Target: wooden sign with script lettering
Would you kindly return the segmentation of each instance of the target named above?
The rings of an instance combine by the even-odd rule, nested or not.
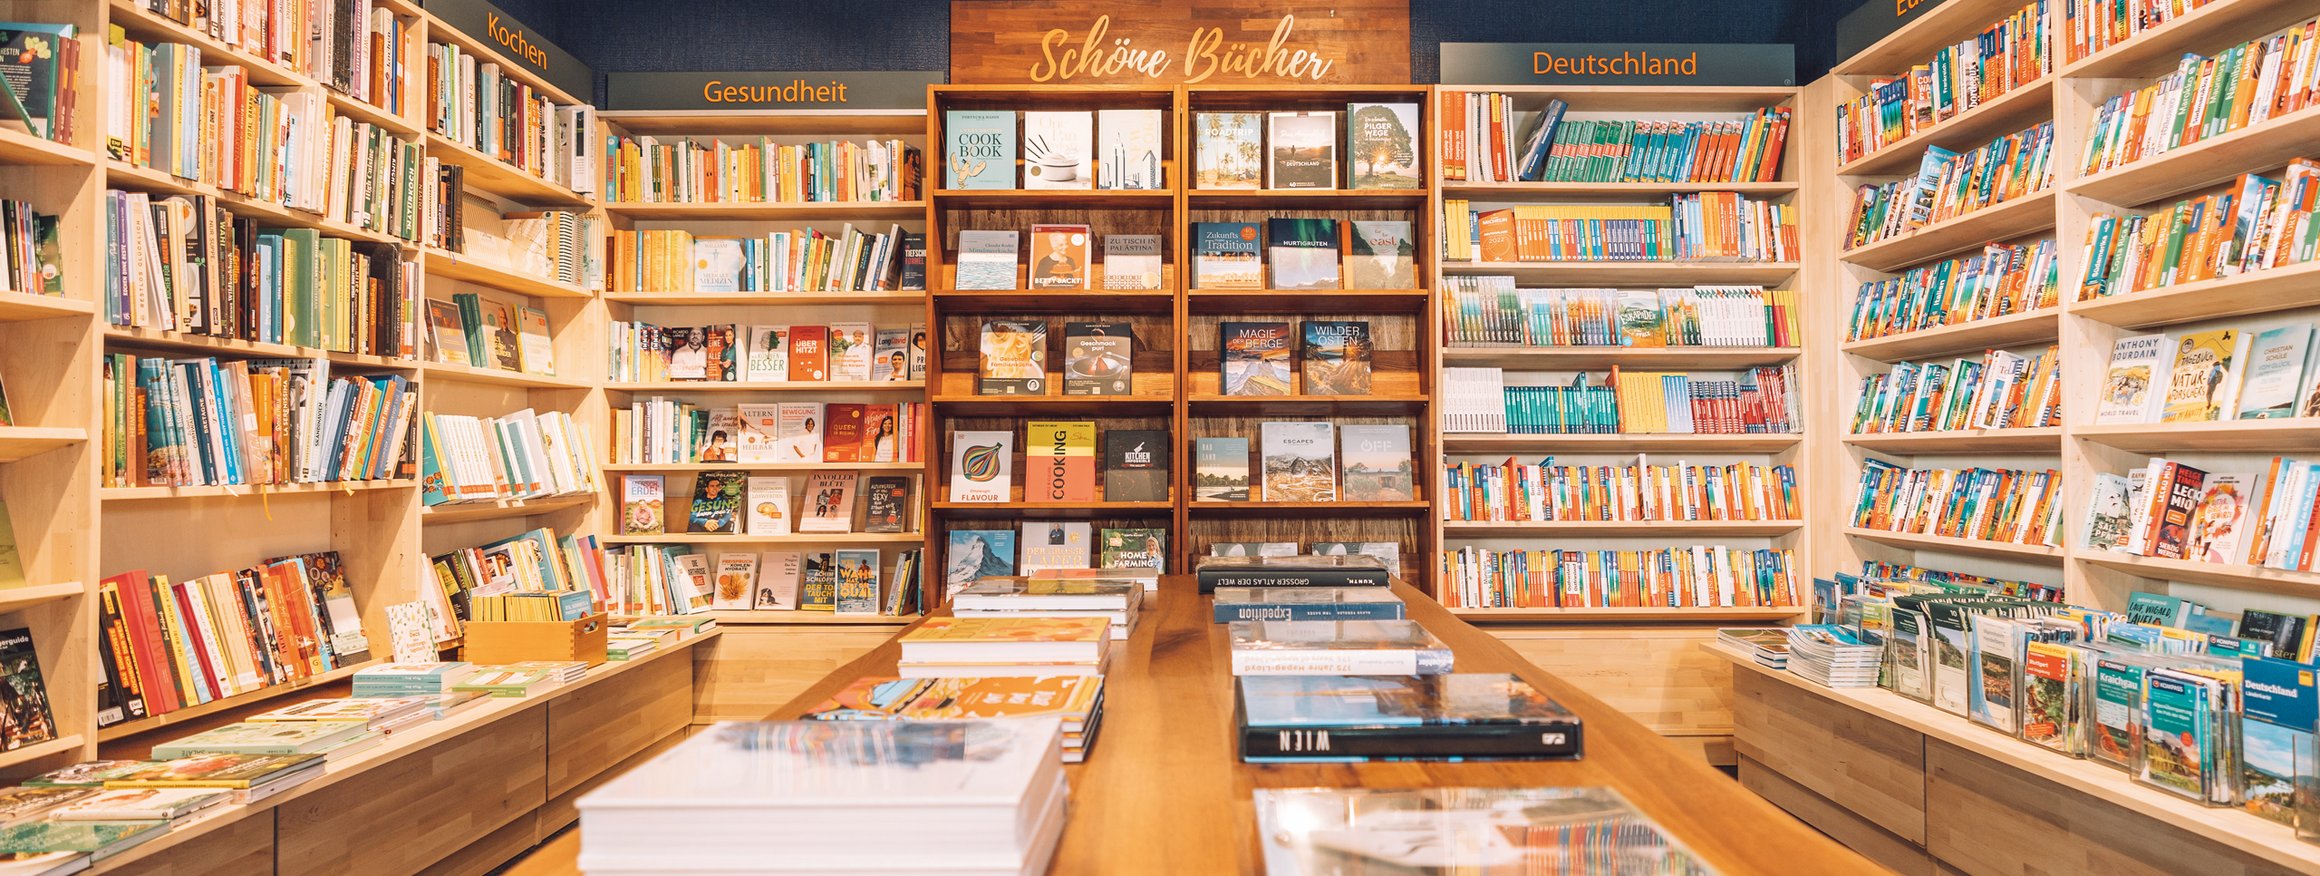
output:
[[[1136,0],[1102,4],[1046,0],[975,0],[951,4],[950,81],[955,84],[1267,85],[1330,83],[1402,83],[1410,81],[1408,0],[1345,0],[1321,5],[1273,0]]]

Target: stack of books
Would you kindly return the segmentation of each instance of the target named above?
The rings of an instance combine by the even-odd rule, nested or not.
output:
[[[1877,687],[1883,644],[1874,635],[1856,627],[1829,624],[1798,625],[1788,631],[1788,669],[1798,675],[1828,687],[1840,688]]]
[[[1237,621],[1229,624],[1233,675],[1377,675],[1400,676],[1435,675],[1452,672],[1455,659],[1449,647],[1416,622],[1408,620],[1381,621]]]
[[[1789,657],[1789,636],[1786,628],[1770,627],[1766,628],[1727,628],[1718,630],[1718,640],[1720,644],[1751,653],[1757,663],[1772,669],[1787,669]]]
[[[400,728],[435,719],[436,697],[416,695],[399,697],[355,698],[329,698],[309,700],[251,716],[248,720],[254,723],[362,722],[372,731],[389,734]]]
[[[439,663],[389,663],[365,668],[354,674],[351,695],[360,698],[395,697],[439,695],[450,692],[475,671],[475,667],[465,662],[443,662]]]
[[[607,636],[607,660],[611,662],[624,662],[636,659],[658,648],[663,637],[655,634],[633,634],[615,633]]]
[[[1699,876],[1713,872],[1613,790],[1600,787],[1503,788],[1437,787],[1413,789],[1271,788],[1254,791],[1257,829],[1263,848],[1264,871],[1270,874],[1508,872],[1642,873]]]
[[[198,788],[89,789],[59,789],[20,789],[23,790],[77,791],[88,795],[48,811],[44,817],[54,821],[86,821],[105,822],[150,821],[169,822],[229,801],[233,795],[225,790]]]
[[[1387,587],[1271,586],[1232,586],[1216,590],[1213,606],[1215,623],[1227,623],[1239,621],[1314,621],[1403,620],[1406,613],[1406,604]]]
[[[1063,762],[1076,763],[1084,761],[1100,724],[1104,681],[1099,677],[1018,677],[917,679],[874,677],[861,678],[808,711],[803,717],[818,720],[896,720],[915,721],[1053,717],[1062,723]]]
[[[788,871],[826,873],[1045,873],[1065,821],[1067,786],[1058,754],[1061,725],[1053,718],[1005,721],[814,721],[717,724],[580,799],[583,843],[578,865],[595,876],[759,870],[777,860]],[[899,831],[881,814],[897,807],[910,809],[912,830]]]
[[[1110,650],[1111,620],[1103,618],[971,617],[934,617],[901,636],[898,672],[904,678],[1039,676],[1102,676]]]
[[[374,746],[384,739],[384,734],[371,730],[366,720],[334,721],[243,722],[227,725],[157,745],[152,748],[153,757],[165,760],[215,754],[274,755],[322,755],[327,759],[341,758]]]
[[[585,673],[587,664],[578,662],[534,661],[519,663],[475,666],[472,674],[451,688],[457,692],[478,692],[498,697],[523,697],[578,679]]]
[[[1393,578],[1392,571],[1382,559],[1369,555],[1324,556],[1307,554],[1287,556],[1215,556],[1199,558],[1195,576],[1203,593],[1224,587],[1387,587]]]
[[[1139,581],[1096,578],[1030,577],[985,577],[953,594],[951,604],[954,616],[964,618],[1105,618],[1109,623],[1113,641],[1124,640],[1133,629],[1144,589]]]
[[[106,771],[101,784],[109,789],[176,788],[211,788],[228,790],[236,803],[251,803],[284,791],[321,776],[327,757],[319,754],[276,755],[248,754],[206,754],[153,762],[128,765],[117,771]]]
[[[79,872],[104,859],[169,832],[169,823],[161,821],[89,822],[57,820],[33,820],[0,829],[0,856],[33,867],[22,872],[47,874]]]
[[[1316,676],[1247,676],[1236,679],[1240,754],[1248,762],[1356,761],[1443,758],[1577,758],[1581,752],[1581,723],[1578,717],[1530,684],[1512,674],[1452,673],[1443,675],[1384,677]]]

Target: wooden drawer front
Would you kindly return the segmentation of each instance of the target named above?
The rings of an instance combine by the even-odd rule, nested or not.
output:
[[[691,723],[693,663],[682,655],[668,655],[549,703],[547,711],[548,745],[548,797],[555,797],[658,740]]]
[[[1920,733],[1751,672],[1735,673],[1735,741],[1739,755],[1775,772],[1804,789],[1854,812],[1866,821],[1910,843],[1924,845],[1926,825],[1925,738]]]
[[[437,863],[543,804],[546,798],[547,708],[530,708],[405,755],[394,768],[371,771],[277,807],[280,874],[407,874]]]
[[[1738,778],[1743,786],[1817,829],[1890,870],[1908,876],[1931,876],[1935,864],[1922,849],[1750,759],[1743,757],[1738,762]]]
[[[116,872],[138,876],[246,876],[275,872],[275,819],[270,811],[239,819],[214,831],[135,861]]]

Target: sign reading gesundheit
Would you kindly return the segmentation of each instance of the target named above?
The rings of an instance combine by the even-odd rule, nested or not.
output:
[[[748,110],[771,109],[878,110],[891,109],[924,110],[927,100],[927,86],[945,82],[945,71],[741,71],[719,72],[615,72],[606,74],[606,110]]]
[[[1676,44],[1444,42],[1440,44],[1440,83],[1446,85],[1635,85],[1670,86],[1792,86],[1795,81],[1794,46],[1787,44]]]
[[[1849,58],[1943,4],[1946,0],[1870,0],[1839,19],[1835,30],[1836,59]]]
[[[595,73],[575,57],[486,0],[424,0],[423,7],[457,30],[489,46],[582,102],[592,100]]]

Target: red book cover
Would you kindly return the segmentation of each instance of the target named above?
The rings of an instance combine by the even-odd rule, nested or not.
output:
[[[884,462],[907,461],[903,448],[904,437],[897,404],[871,404],[862,406],[862,426],[858,462]]]
[[[830,463],[851,463],[865,461],[860,452],[864,434],[865,405],[857,403],[831,403],[826,406],[827,423],[824,434],[823,461]]]
[[[149,714],[162,714],[182,707],[174,671],[161,647],[147,573],[140,569],[106,578],[104,582],[115,587],[119,597],[133,659],[139,676],[145,680],[144,689]]]
[[[791,330],[791,348],[788,374],[791,381],[827,381],[828,357],[828,331],[826,326],[810,325],[792,325]]]
[[[187,592],[188,582],[176,582],[167,586],[167,595],[174,604],[174,617],[180,621],[172,626],[175,637],[192,652],[197,685],[208,700],[223,696],[223,685],[218,674],[219,667],[213,660],[207,643],[211,640],[205,622],[193,608],[191,597]]]
[[[2204,471],[2171,463],[2166,477],[2161,482],[2164,486],[2163,496],[2159,498],[2160,516],[2157,530],[2149,551],[2152,556],[2173,559],[2183,558],[2189,523],[2197,507],[2204,479]],[[2309,541],[2305,549],[2308,554],[2310,550]]]

